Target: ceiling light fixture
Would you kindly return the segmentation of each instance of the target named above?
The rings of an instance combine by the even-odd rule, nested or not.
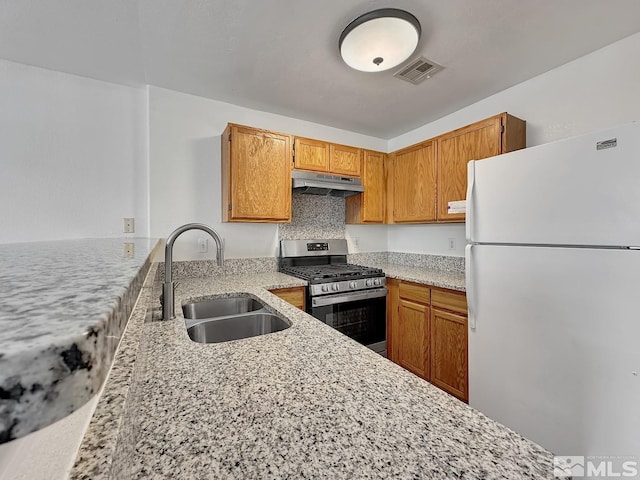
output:
[[[415,16],[403,10],[391,8],[384,8],[367,13],[355,19],[345,28],[340,37],[339,42],[340,53],[346,64],[353,68],[361,71],[370,72],[384,71],[397,66],[407,59],[416,49],[421,33],[421,25]]]

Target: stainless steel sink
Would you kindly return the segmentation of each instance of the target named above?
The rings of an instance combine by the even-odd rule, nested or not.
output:
[[[289,322],[273,314],[264,312],[250,313],[207,320],[196,324],[188,328],[187,332],[192,341],[203,343],[216,343],[252,337],[271,333],[283,330],[292,326]]]
[[[224,297],[186,304],[182,308],[185,319],[191,319],[196,320],[213,318],[239,314],[256,311],[264,308],[264,305],[255,299],[245,296],[236,296],[232,297]]]

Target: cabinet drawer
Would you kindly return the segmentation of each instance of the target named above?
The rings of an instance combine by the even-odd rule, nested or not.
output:
[[[402,281],[399,286],[399,297],[405,299],[428,305],[430,302],[430,288],[424,285],[406,282]]]
[[[269,291],[282,299],[295,306],[303,310],[305,309],[305,287],[290,287],[292,288],[273,289]]]
[[[467,306],[466,295],[461,292],[457,292],[433,289],[431,295],[431,302],[432,306],[467,315]]]

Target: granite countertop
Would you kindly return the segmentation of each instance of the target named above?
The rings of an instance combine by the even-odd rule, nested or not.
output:
[[[379,253],[362,253],[349,255],[349,262],[383,269],[387,277],[449,289],[465,292],[465,270],[464,257],[415,254],[395,252]]]
[[[127,353],[115,360],[123,362],[105,388],[105,401],[100,401],[70,478],[75,479],[127,478],[296,479],[355,478],[442,479],[553,478],[552,454],[391,362],[266,291],[270,288],[291,287],[305,283],[277,272],[254,275],[233,275],[183,280],[176,294],[176,305],[203,298],[239,293],[257,298],[293,324],[290,328],[273,334],[217,344],[198,344],[189,340],[181,313],[172,321],[152,321],[153,303],[160,284],[147,284],[123,341]]]
[[[466,292],[465,283],[465,276],[464,272],[441,270],[422,267],[410,266],[385,263],[376,265],[378,268],[382,268],[387,277],[444,288]]]
[[[82,405],[98,391],[108,373],[116,347],[150,265],[149,256],[157,242],[149,239],[88,239],[80,240],[10,244],[0,245],[0,443],[10,441],[47,425],[67,415]],[[124,241],[133,244],[133,254],[127,257],[124,252]]]

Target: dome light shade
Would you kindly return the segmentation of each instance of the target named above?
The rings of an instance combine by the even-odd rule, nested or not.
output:
[[[357,70],[368,72],[384,71],[393,68],[405,61],[416,49],[421,33],[421,26],[416,17],[406,11],[392,8],[384,8],[367,13],[357,18],[348,25],[340,36],[339,45],[341,55],[346,64]]]

